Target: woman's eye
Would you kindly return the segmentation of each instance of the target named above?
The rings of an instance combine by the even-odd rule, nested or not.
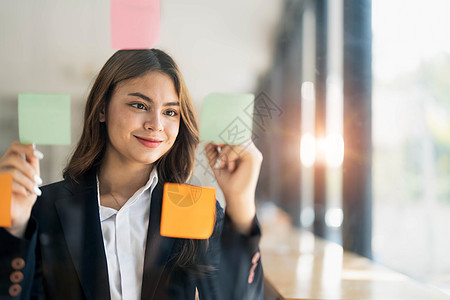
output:
[[[144,104],[140,103],[135,103],[131,104],[131,106],[138,109],[142,109],[145,110],[146,108],[146,106]]]
[[[173,110],[169,110],[165,112],[165,114],[171,117],[173,117],[177,115],[177,112]]]

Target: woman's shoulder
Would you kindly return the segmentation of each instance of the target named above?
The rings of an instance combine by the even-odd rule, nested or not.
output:
[[[52,193],[56,191],[62,191],[67,189],[68,183],[66,180],[62,180],[60,181],[59,181],[47,184],[41,187],[40,188],[42,192],[42,196],[44,196],[46,194]]]
[[[40,187],[42,194],[38,199],[39,200],[49,201],[53,202],[55,200],[59,198],[63,198],[73,196],[71,195],[83,194],[87,192],[95,192],[97,187],[95,176],[91,178],[89,177],[84,177],[77,181],[68,178],[52,183]]]
[[[42,197],[46,195],[53,195],[56,193],[62,195],[70,195],[79,193],[86,190],[96,189],[97,185],[95,174],[95,172],[88,172],[77,180],[75,180],[69,177],[59,181],[45,185],[40,188],[42,191]]]

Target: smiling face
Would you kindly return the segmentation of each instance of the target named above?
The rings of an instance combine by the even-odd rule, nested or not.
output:
[[[153,71],[138,77],[120,82],[115,88],[108,106],[106,112],[100,114],[100,121],[106,123],[108,138],[106,149],[105,158],[123,163],[151,165],[171,149],[178,135],[180,124],[180,109],[178,96],[172,79],[164,73]]]

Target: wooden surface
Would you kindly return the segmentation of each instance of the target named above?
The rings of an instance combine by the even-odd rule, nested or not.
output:
[[[406,276],[374,263],[368,259],[345,251],[337,244],[315,237],[312,233],[285,226],[277,230],[265,227],[263,223],[263,237],[261,243],[262,262],[264,269],[266,287],[271,287],[280,299],[372,299],[381,300],[412,299],[423,300],[446,299],[450,298],[439,291],[413,280]]]

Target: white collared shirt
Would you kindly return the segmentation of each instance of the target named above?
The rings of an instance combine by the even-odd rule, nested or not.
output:
[[[140,299],[141,293],[144,260],[149,218],[151,195],[158,181],[156,168],[150,174],[148,182],[136,192],[118,211],[112,208],[100,205],[100,196],[98,178],[97,179],[97,192],[99,204],[99,212],[107,261],[111,300],[127,299]]]

